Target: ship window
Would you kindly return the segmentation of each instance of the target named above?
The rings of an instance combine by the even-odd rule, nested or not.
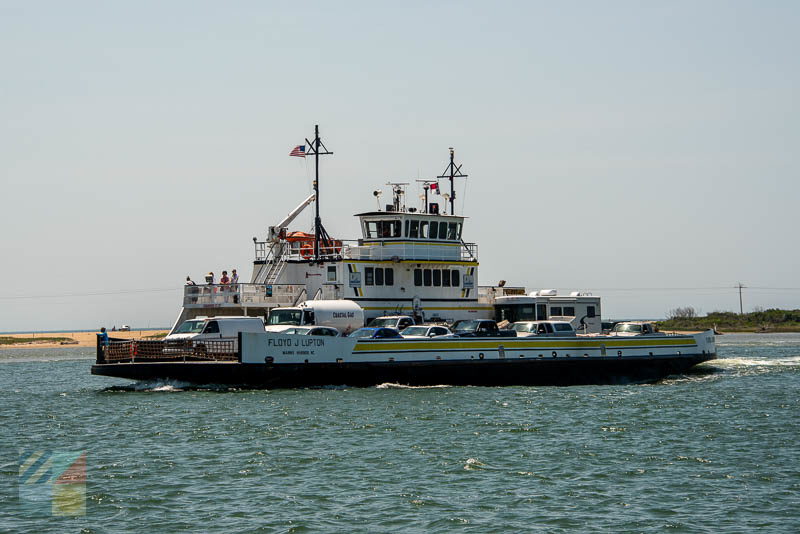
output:
[[[596,315],[595,306],[588,306],[587,309],[587,314],[586,314],[588,318],[592,318],[596,317]]]
[[[337,279],[337,270],[335,266],[329,266],[327,269],[327,281],[330,282],[335,282]]]
[[[563,314],[563,315],[568,316],[575,316],[575,308],[573,307],[564,307]]]
[[[220,332],[219,327],[219,325],[217,321],[209,321],[206,326],[203,332],[205,334],[211,334],[218,333]]]
[[[384,281],[386,286],[393,286],[394,278],[393,274],[394,274],[393,268],[386,268],[385,270]]]
[[[378,237],[378,225],[379,225],[378,221],[366,221],[365,226],[365,233],[367,238],[374,238]]]
[[[429,225],[428,221],[421,221],[420,224],[419,238],[427,238],[428,236],[428,225]]]
[[[409,220],[405,220],[405,229],[404,236],[407,237],[409,236]]]
[[[422,269],[415,269],[414,272],[414,285],[417,286],[422,286]]]
[[[374,268],[370,267],[366,267],[368,268],[365,268],[365,285],[370,286],[374,285]]]
[[[451,271],[451,283],[452,287],[460,287],[460,273],[458,269],[454,269],[452,270]]]
[[[562,314],[562,308],[560,307],[552,307],[551,305],[550,311],[550,315],[553,316],[561,316]]]
[[[447,231],[447,222],[443,221],[439,223],[439,239],[446,239]]]
[[[447,239],[450,240],[456,240],[457,238],[457,224],[455,223],[449,223],[448,226],[448,230]]]
[[[439,224],[435,221],[434,221],[430,223],[430,228],[429,237],[432,239],[437,239],[438,237],[438,230]]]
[[[410,230],[409,237],[412,238],[418,238],[419,234],[419,221],[415,220],[411,220],[410,223]]]
[[[433,271],[433,286],[440,287],[442,284],[442,271],[438,269],[434,270]]]
[[[451,277],[450,270],[448,269],[444,269],[442,275],[442,285],[445,287],[450,287],[451,285]]]
[[[431,269],[425,269],[424,268],[423,273],[424,286],[431,286],[432,284],[432,274]]]
[[[461,239],[462,229],[462,223],[457,223],[457,235],[456,239],[460,240]]]
[[[375,285],[380,286],[384,285],[384,269],[382,268],[376,268],[375,271]]]

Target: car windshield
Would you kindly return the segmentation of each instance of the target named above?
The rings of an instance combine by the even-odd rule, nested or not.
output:
[[[614,332],[633,333],[642,333],[642,325],[638,324],[619,324],[614,327]]]
[[[204,322],[203,320],[190,320],[183,322],[175,332],[180,334],[185,333],[197,333],[201,332],[203,328]]]
[[[396,325],[398,319],[390,318],[376,318],[371,321],[368,325],[370,327],[392,327]]]
[[[522,332],[527,333],[536,331],[534,323],[515,323],[510,327],[514,330],[518,332]]]
[[[298,309],[274,309],[270,312],[267,324],[272,325],[300,325],[301,311]]]
[[[403,335],[426,336],[428,332],[428,327],[420,326],[410,326],[403,330]]]
[[[477,329],[480,323],[479,321],[475,320],[467,320],[459,323],[455,327],[455,332],[469,331],[473,331]]]
[[[367,338],[372,337],[375,332],[375,330],[371,328],[362,328],[351,333],[348,337],[361,338]]]
[[[294,329],[293,328],[294,332],[293,333],[297,335],[308,335],[312,332],[310,328],[305,328],[299,327]]]

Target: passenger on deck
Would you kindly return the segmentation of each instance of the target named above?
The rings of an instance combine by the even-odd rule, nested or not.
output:
[[[230,290],[234,293],[233,299],[234,303],[239,303],[238,284],[239,277],[236,269],[232,269],[230,284],[231,284]]]
[[[191,280],[190,276],[187,276],[185,285],[188,286],[196,286],[196,284],[195,282]]]
[[[230,282],[230,278],[229,278],[226,270],[223,270],[220,282],[221,285],[228,285]]]
[[[109,343],[109,338],[105,327],[101,327],[100,331],[97,335],[102,346],[104,350],[108,347]]]

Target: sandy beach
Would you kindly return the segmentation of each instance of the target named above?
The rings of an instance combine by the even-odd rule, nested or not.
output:
[[[56,343],[44,341],[33,341],[24,343],[4,344],[0,344],[0,350],[7,348],[45,348],[68,347],[96,347],[96,334],[99,332],[50,333],[39,332],[35,333],[21,334],[0,334],[0,337],[25,338],[67,338],[78,343],[66,344]],[[118,332],[108,332],[110,338],[127,339],[138,339],[159,334],[163,334],[167,332],[166,330],[146,330],[142,331]]]

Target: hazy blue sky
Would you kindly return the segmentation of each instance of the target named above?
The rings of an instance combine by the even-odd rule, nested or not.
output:
[[[323,162],[323,219],[331,234],[354,239],[358,229],[353,214],[375,206],[372,190],[388,181],[433,177],[444,169],[450,145],[470,176],[458,206],[470,217],[464,237],[480,245],[480,282],[591,290],[603,296],[605,317],[660,317],[673,307],[691,305],[703,312],[739,309],[735,283],[745,282],[745,307],[800,307],[800,185],[800,64],[800,3],[794,1],[546,2],[9,2],[0,2],[0,178],[1,194],[0,330],[170,325],[178,313],[183,278],[236,267],[249,278],[253,242],[309,193],[311,176],[303,161],[286,154],[320,123],[324,141],[336,155]],[[307,229],[312,219],[304,215],[297,229]]]

